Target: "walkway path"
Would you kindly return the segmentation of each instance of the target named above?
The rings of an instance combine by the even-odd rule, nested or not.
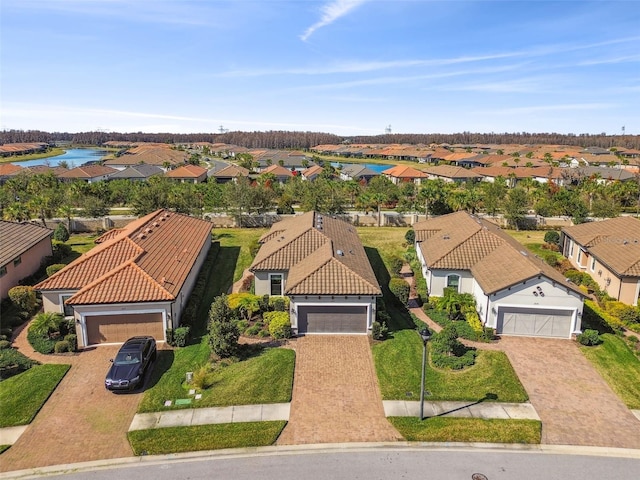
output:
[[[293,395],[289,422],[277,442],[278,445],[354,442],[380,442],[402,440],[401,436],[386,419],[372,358],[368,337],[363,335],[342,336],[338,335],[326,335],[318,336],[308,335],[296,341],[296,363]]]

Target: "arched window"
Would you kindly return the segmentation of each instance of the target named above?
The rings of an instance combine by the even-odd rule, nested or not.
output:
[[[453,289],[457,292],[459,292],[460,276],[456,274],[451,274],[447,276],[447,288],[449,288]]]

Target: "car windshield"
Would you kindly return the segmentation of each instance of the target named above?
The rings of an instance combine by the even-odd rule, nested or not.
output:
[[[114,361],[115,365],[128,365],[140,363],[141,359],[138,353],[126,352],[119,352],[116,357]]]

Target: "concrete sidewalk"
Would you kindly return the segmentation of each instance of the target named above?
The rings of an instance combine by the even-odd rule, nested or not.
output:
[[[540,420],[535,408],[529,403],[509,403],[487,402],[476,403],[472,402],[437,401],[424,401],[424,414],[426,418],[430,417],[441,416],[469,418],[498,419],[525,419]],[[387,417],[398,416],[419,416],[420,401],[383,401],[384,410]]]
[[[288,421],[290,412],[290,403],[282,403],[278,404],[266,404],[188,409],[136,414],[130,426],[128,431],[170,427],[247,422],[273,421],[282,420]]]

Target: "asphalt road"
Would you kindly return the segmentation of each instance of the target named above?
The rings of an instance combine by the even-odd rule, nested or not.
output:
[[[485,480],[551,480],[555,479],[570,480],[598,479],[637,480],[640,470],[640,452],[631,450],[631,458],[609,456],[605,450],[599,450],[597,457],[580,454],[546,453],[535,450],[488,450],[473,448],[432,449],[412,446],[403,448],[382,446],[360,448],[348,445],[316,450],[296,449],[281,451],[275,449],[262,453],[258,452],[227,455],[220,453],[193,458],[167,457],[148,458],[139,463],[107,466],[91,471],[77,471],[64,475],[47,475],[47,479],[82,480],[97,480],[117,478],[167,480],[229,479],[234,480],[358,480],[392,479]]]

